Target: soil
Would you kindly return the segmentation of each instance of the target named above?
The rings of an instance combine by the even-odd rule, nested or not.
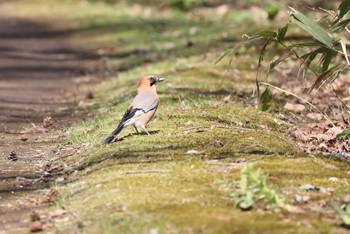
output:
[[[20,233],[29,231],[30,213],[35,203],[31,197],[36,193],[35,189],[46,187],[44,182],[47,175],[45,167],[51,159],[57,155],[58,143],[64,136],[64,129],[78,118],[84,117],[89,111],[79,107],[78,102],[86,96],[89,85],[96,83],[100,80],[91,73],[91,67],[97,68],[99,61],[98,55],[72,47],[69,42],[71,35],[69,33],[56,31],[45,25],[27,20],[1,15],[0,21],[0,156],[0,233]]]

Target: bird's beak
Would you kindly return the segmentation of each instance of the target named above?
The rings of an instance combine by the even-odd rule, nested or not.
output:
[[[158,78],[157,82],[161,82],[165,80],[165,78]]]

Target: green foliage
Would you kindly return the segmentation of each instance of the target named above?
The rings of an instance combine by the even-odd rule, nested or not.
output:
[[[275,4],[269,4],[266,9],[266,11],[268,15],[268,19],[270,20],[274,20],[277,15],[279,11],[278,5],[277,7]]]
[[[303,81],[311,75],[316,78],[309,88],[309,94],[313,91],[321,88],[325,85],[331,83],[338,78],[341,73],[348,69],[350,63],[348,58],[347,47],[350,44],[343,34],[348,33],[346,28],[350,22],[350,0],[343,0],[339,7],[337,12],[329,10],[324,10],[325,16],[317,21],[290,7],[290,21],[276,31],[264,30],[258,32],[251,36],[247,36],[248,39],[246,43],[251,43],[260,40],[264,41],[258,62],[257,75],[256,77],[257,91],[259,102],[266,101],[260,96],[259,89],[259,74],[261,71],[262,62],[265,54],[268,49],[270,44],[276,44],[282,46],[282,50],[274,60],[270,62],[266,73],[268,77],[275,67],[279,65],[280,63],[291,59],[299,61],[300,68]],[[286,36],[291,30],[291,24],[301,29],[310,36],[305,38],[303,42],[287,40]],[[227,51],[218,61],[229,54]],[[259,106],[266,106],[264,104],[259,103]]]
[[[260,97],[259,105],[259,109],[263,111],[267,111],[269,109],[271,100],[272,100],[272,94],[271,90],[269,86],[267,86],[265,90]]]
[[[283,199],[279,197],[276,191],[268,187],[267,182],[267,176],[263,175],[260,169],[254,171],[253,164],[249,164],[241,171],[241,180],[240,185],[241,189],[239,198],[236,200],[235,205],[243,210],[248,210],[253,208],[254,204],[263,204],[265,208],[269,210],[278,211],[282,208],[286,208],[286,206]]]
[[[173,8],[175,8],[184,11],[188,11],[197,6],[204,4],[205,0],[168,0],[169,5]]]
[[[350,129],[347,129],[342,132],[336,135],[336,138],[339,139],[348,138],[350,135]]]
[[[342,221],[344,225],[350,227],[350,203],[348,203],[346,204],[344,209],[343,209],[333,202],[333,203],[330,204],[332,208],[338,216]]]
[[[292,19],[292,22],[296,24],[317,40],[319,41],[326,46],[331,48],[333,43],[332,44],[332,39],[328,34],[321,26],[305,15],[300,12],[296,11],[295,9],[291,8],[291,12],[289,13]]]

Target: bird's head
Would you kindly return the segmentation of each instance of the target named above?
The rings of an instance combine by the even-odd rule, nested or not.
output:
[[[159,82],[161,82],[165,80],[165,78],[158,77],[156,76],[150,75],[145,77],[140,80],[139,86],[152,86]]]

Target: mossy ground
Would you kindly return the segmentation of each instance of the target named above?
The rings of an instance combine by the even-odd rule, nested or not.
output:
[[[38,15],[52,21],[52,15],[68,15],[65,19],[76,30],[75,41],[90,49],[103,49],[109,58],[111,76],[94,90],[96,106],[93,110],[93,117],[69,129],[70,135],[67,142],[74,145],[85,145],[84,150],[64,160],[70,167],[79,169],[77,181],[57,187],[64,195],[61,202],[68,209],[75,213],[75,218],[68,223],[56,224],[57,232],[116,233],[335,233],[346,232],[333,220],[335,216],[328,207],[323,211],[311,208],[332,199],[349,193],[348,165],[331,158],[315,157],[298,153],[285,133],[289,125],[271,113],[260,112],[252,105],[257,51],[253,48],[246,49],[244,54],[233,55],[231,67],[228,60],[214,66],[215,61],[229,44],[247,30],[247,25],[255,23],[249,19],[243,23],[239,16],[246,17],[247,11],[230,10],[226,15],[219,15],[213,10],[203,14],[192,12],[185,13],[170,9],[163,11],[155,8],[123,3],[113,5],[83,1],[53,1],[48,4],[44,1],[30,1],[17,14],[32,15],[31,9],[37,9],[34,19]],[[241,211],[234,206],[234,193],[238,190],[241,168],[248,163],[254,163],[256,168],[261,168],[263,173],[269,175],[268,183],[292,204],[294,193],[306,193],[299,189],[300,185],[310,184],[335,189],[331,195],[314,192],[307,193],[311,197],[305,214],[277,213],[255,209],[245,212]],[[120,134],[120,141],[107,146],[101,144],[104,138],[115,128],[136,92],[136,85],[139,78],[149,74],[165,76],[167,80],[157,86],[161,104],[148,129],[153,134],[135,134],[131,127]],[[196,150],[200,154],[190,155],[185,153],[189,150]],[[339,182],[329,182],[330,176],[339,178]],[[72,15],[72,9],[79,9]]]

